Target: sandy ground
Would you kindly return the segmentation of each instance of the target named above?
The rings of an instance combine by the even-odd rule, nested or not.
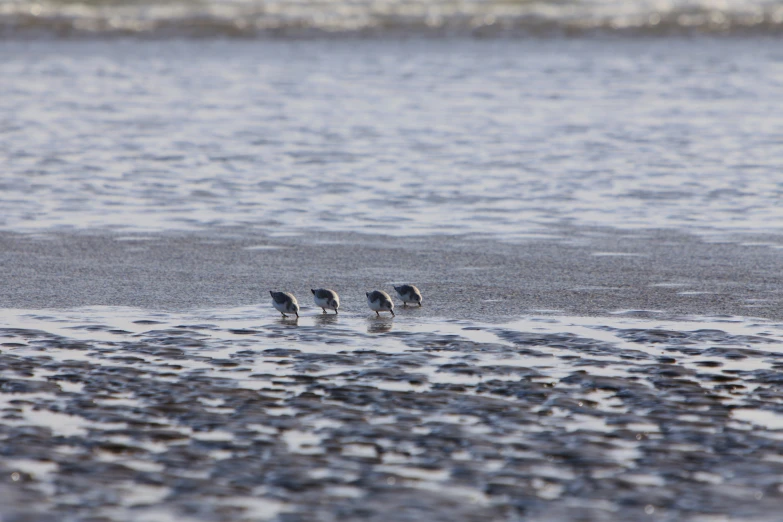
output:
[[[310,287],[329,287],[339,291],[345,312],[366,313],[365,292],[378,288],[392,292],[391,283],[416,283],[425,295],[425,316],[460,319],[501,320],[543,311],[574,315],[600,315],[629,310],[650,311],[655,318],[682,315],[732,315],[783,319],[783,237],[745,237],[715,240],[666,230],[624,232],[608,229],[556,228],[551,236],[512,244],[472,237],[450,236],[403,238],[345,233],[275,237],[239,230],[137,235],[102,233],[48,233],[41,235],[0,234],[0,307],[37,309],[101,305],[170,310],[268,303],[268,290],[292,290],[303,304],[310,304]]]

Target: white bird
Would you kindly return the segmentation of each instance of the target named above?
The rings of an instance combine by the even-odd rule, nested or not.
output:
[[[293,294],[286,292],[279,292],[269,291],[273,299],[273,305],[282,315],[285,319],[286,313],[295,314],[298,319],[299,306],[297,300]]]
[[[406,307],[408,303],[417,303],[420,308],[422,305],[422,296],[420,291],[415,285],[407,285],[395,286],[394,288],[400,298],[403,302]]]
[[[323,309],[323,313],[327,313],[325,308],[329,308],[334,310],[337,315],[340,304],[340,300],[338,295],[335,291],[328,289],[311,289],[314,299],[315,304]]]
[[[376,290],[371,292],[366,293],[368,304],[371,310],[376,311],[377,316],[380,316],[379,311],[389,311],[394,317],[394,305],[390,296],[385,292],[380,290]]]

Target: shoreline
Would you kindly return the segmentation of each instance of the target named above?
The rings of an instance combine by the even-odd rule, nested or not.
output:
[[[552,227],[554,238],[529,240],[518,244],[460,236],[391,237],[374,234],[332,233],[279,237],[236,230],[150,234],[117,233],[93,230],[81,233],[46,232],[34,235],[0,232],[0,245],[6,270],[0,272],[0,307],[29,309],[68,308],[91,306],[128,306],[154,310],[180,310],[265,304],[268,289],[292,291],[306,306],[312,285],[335,288],[341,296],[344,311],[365,311],[364,292],[377,288],[390,290],[391,284],[414,283],[424,291],[423,316],[496,322],[541,311],[574,316],[610,316],[624,310],[652,313],[656,318],[725,315],[783,320],[783,260],[774,235],[763,241],[757,236],[739,236],[736,243],[714,242],[673,230],[632,231],[578,227]]]

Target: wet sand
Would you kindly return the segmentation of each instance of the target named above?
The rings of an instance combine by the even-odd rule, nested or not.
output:
[[[779,411],[783,333],[779,324],[726,319],[687,323],[653,322],[641,319],[537,317],[502,325],[426,320],[402,312],[395,320],[317,314],[289,322],[247,307],[193,315],[110,308],[66,312],[4,313],[2,320],[18,326],[0,329],[0,449],[0,510],[5,520],[255,520],[296,521],[327,520],[439,521],[522,520],[703,520],[726,515],[739,520],[776,521],[783,496],[783,411]]]
[[[710,520],[714,518],[775,521],[783,500],[783,414],[780,306],[780,250],[775,236],[711,242],[670,231],[624,233],[610,230],[556,228],[549,237],[511,245],[464,237],[392,238],[354,234],[272,237],[231,231],[146,236],[91,234],[0,235],[4,269],[0,286],[0,510],[3,520],[201,520],[381,520],[385,521],[574,520]],[[426,295],[424,308],[399,309],[397,318],[376,318],[364,307],[363,291],[401,281],[417,283]],[[282,320],[268,303],[267,288],[294,290],[304,306],[301,320]],[[319,284],[341,290],[343,313],[324,315],[310,305],[306,289]]]
[[[391,284],[412,283],[423,289],[426,305],[420,312],[425,317],[503,321],[526,314],[546,312],[589,317],[630,311],[656,318],[727,315],[783,319],[783,235],[698,237],[670,230],[622,231],[604,228],[551,228],[551,233],[514,244],[467,236],[394,237],[344,233],[274,236],[231,229],[213,232],[156,234],[66,233],[25,234],[0,233],[0,250],[4,269],[0,272],[0,307],[37,309],[105,305],[167,310],[253,305],[268,307],[268,290],[292,291],[306,306],[311,302],[309,288],[330,287],[341,293],[343,312],[366,313],[365,292],[378,288],[392,292]]]

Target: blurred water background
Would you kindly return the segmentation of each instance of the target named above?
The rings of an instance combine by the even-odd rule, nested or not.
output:
[[[269,0],[181,0],[149,1],[97,0],[89,1],[36,1],[3,0],[0,4],[0,31],[6,35],[26,35],[47,34],[55,36],[123,35],[131,34],[155,37],[186,36],[257,36],[374,34],[422,35],[434,34],[491,36],[515,34],[576,34],[596,31],[639,35],[688,33],[745,34],[779,33],[783,19],[783,3],[777,0],[434,0],[307,0],[293,1]]]
[[[672,227],[700,234],[780,230],[783,108],[778,99],[783,85],[783,50],[774,36],[675,38],[398,39],[274,40],[178,39],[162,41],[98,40],[7,39],[0,44],[0,152],[3,156],[0,226],[8,230],[114,228],[143,231],[237,226],[280,233],[363,230],[393,235],[486,234],[509,239],[544,233],[551,224],[602,225],[624,228]]]

